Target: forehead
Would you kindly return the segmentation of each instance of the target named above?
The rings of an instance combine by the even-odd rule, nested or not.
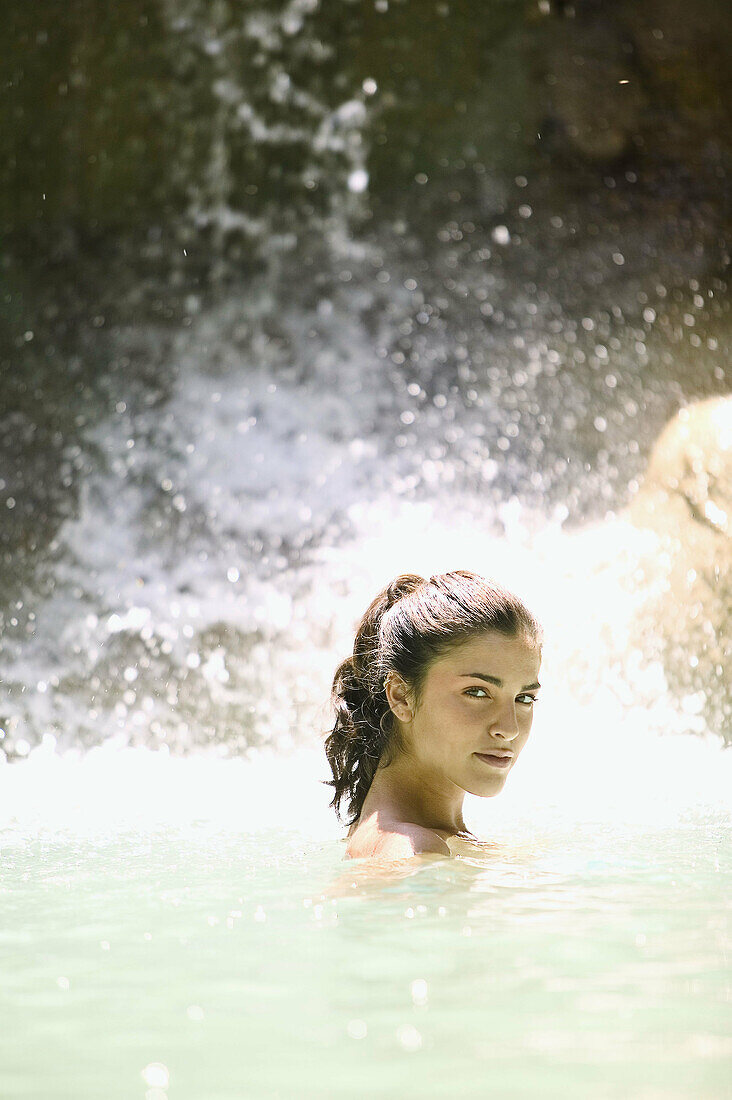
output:
[[[539,646],[532,640],[522,635],[508,636],[495,632],[488,632],[464,642],[458,643],[434,662],[430,670],[439,676],[450,676],[472,673],[480,673],[493,676],[508,681],[520,680],[523,685],[536,680],[541,662],[541,652]]]

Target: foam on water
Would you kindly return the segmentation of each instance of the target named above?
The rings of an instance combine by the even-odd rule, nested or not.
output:
[[[195,827],[229,832],[289,829],[311,839],[335,840],[344,834],[328,805],[330,790],[319,782],[329,776],[322,750],[310,746],[291,753],[255,752],[248,758],[224,760],[198,754],[178,758],[163,750],[123,747],[111,742],[83,753],[72,750],[60,754],[49,739],[20,763],[0,767],[0,829],[15,835],[64,831],[74,834],[101,835],[117,829],[143,831],[162,825],[175,830]],[[485,838],[520,839],[536,828],[597,823],[660,827],[701,815],[727,821],[732,810],[732,754],[721,752],[717,743],[683,736],[655,737],[643,733],[644,718],[640,715],[636,724],[624,722],[622,743],[605,718],[598,721],[606,744],[600,752],[596,742],[582,744],[584,730],[543,720],[501,796],[489,801],[467,795],[465,815],[473,830]],[[561,739],[561,753],[553,746]]]
[[[306,601],[306,612],[315,617],[327,595],[349,579],[349,597],[332,596],[337,643],[318,657],[323,695],[311,698],[312,713],[320,719],[285,746],[248,750],[238,758],[222,758],[221,749],[186,756],[127,744],[124,732],[99,747],[61,751],[50,734],[22,761],[0,767],[0,827],[14,831],[60,829],[93,833],[123,827],[147,829],[158,823],[181,829],[196,823],[227,831],[291,828],[311,837],[335,838],[343,834],[327,804],[331,790],[320,782],[330,777],[319,736],[328,724],[325,689],[334,664],[350,640],[351,623],[379,582],[394,572],[398,561],[426,574],[455,564],[455,544],[467,547],[459,564],[483,570],[488,559],[505,582],[520,587],[544,623],[546,634],[542,692],[530,740],[502,795],[489,801],[467,796],[466,817],[479,835],[508,837],[542,825],[576,822],[674,824],[687,814],[728,817],[732,808],[732,757],[704,727],[694,698],[680,708],[671,699],[662,668],[633,659],[632,630],[639,597],[620,583],[634,554],[648,552],[648,537],[634,533],[619,521],[570,536],[550,528],[531,538],[515,529],[504,540],[477,537],[473,517],[464,516],[465,529],[438,525],[430,509],[406,508],[390,520],[388,541],[373,534],[372,516],[360,509],[363,531],[358,547],[328,553],[328,572]]]
[[[687,813],[728,814],[732,805],[732,753],[724,752],[700,715],[703,699],[673,699],[661,664],[645,661],[638,641],[645,599],[664,590],[668,570],[656,537],[617,518],[570,533],[561,528],[562,513],[547,521],[510,500],[488,518],[477,496],[455,496],[448,502],[409,502],[386,493],[346,506],[350,533],[337,544],[316,548],[298,574],[283,574],[278,585],[254,576],[245,577],[246,595],[234,602],[223,595],[231,580],[214,583],[210,570],[195,587],[196,563],[179,554],[176,567],[186,570],[185,585],[173,575],[179,617],[202,626],[220,619],[243,628],[257,620],[264,632],[261,657],[267,676],[257,706],[265,713],[273,744],[226,759],[225,744],[187,757],[149,747],[130,747],[130,727],[120,718],[114,738],[86,752],[64,747],[49,733],[27,759],[0,767],[0,826],[17,830],[71,829],[92,832],[165,823],[175,828],[203,822],[225,831],[291,827],[306,835],[336,838],[342,834],[328,805],[330,790],[319,781],[330,777],[319,737],[331,722],[326,700],[334,667],[352,644],[354,623],[377,589],[398,572],[413,571],[427,575],[459,566],[495,576],[523,595],[545,626],[543,688],[530,741],[501,796],[493,801],[467,797],[466,816],[480,836],[515,835],[516,830],[571,821],[673,823]],[[94,522],[94,582],[104,605],[119,607],[104,619],[68,625],[76,640],[86,631],[86,652],[100,629],[109,635],[153,629],[162,635],[171,621],[170,576],[159,559],[146,564],[161,583],[146,587],[144,608],[134,601],[134,576],[141,562],[131,553],[129,576],[104,563],[104,545],[117,555],[119,530],[140,539],[143,523],[116,526]],[[229,656],[222,647],[209,655],[201,672],[212,697],[227,690]],[[303,700],[293,729],[292,684],[298,684]],[[148,740],[138,712],[135,717],[136,740]],[[167,635],[179,646],[186,638],[170,626]],[[633,580],[642,565],[642,589]],[[238,491],[227,506],[233,513]]]
[[[731,761],[705,723],[702,694],[677,699],[660,663],[648,660],[643,645],[645,607],[665,593],[672,564],[660,540],[619,517],[568,532],[566,505],[533,512],[500,486],[499,467],[478,429],[501,415],[498,407],[465,408],[451,395],[403,421],[398,394],[383,391],[383,368],[359,323],[325,297],[316,308],[324,342],[309,344],[310,314],[292,308],[286,318],[298,361],[282,365],[266,338],[252,348],[262,362],[244,361],[235,332],[266,310],[264,300],[224,304],[197,317],[194,334],[182,334],[173,347],[175,370],[167,402],[160,408],[130,401],[88,435],[98,463],[84,482],[78,513],[58,533],[44,594],[28,594],[34,629],[3,638],[5,677],[14,687],[9,707],[15,755],[25,755],[44,733],[42,746],[2,770],[3,820],[39,825],[109,823],[206,819],[244,829],[280,824],[335,829],[320,779],[329,778],[319,736],[330,724],[327,702],[333,669],[352,646],[354,625],[374,594],[396,574],[467,568],[497,578],[524,597],[545,626],[543,688],[531,741],[500,799],[470,807],[486,832],[543,806],[572,817],[628,815],[659,820],[700,805],[728,807]],[[430,446],[446,426],[456,429],[442,460],[430,459]],[[407,424],[410,446],[392,445]],[[201,364],[211,346],[217,349],[216,364]],[[425,475],[415,498],[415,463]],[[80,747],[109,739],[85,757]],[[348,301],[357,313],[358,291]],[[196,748],[190,760],[175,755]]]

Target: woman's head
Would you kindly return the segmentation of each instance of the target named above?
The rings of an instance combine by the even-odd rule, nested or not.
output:
[[[340,819],[340,802],[347,800],[351,823],[357,819],[379,764],[388,765],[401,756],[432,754],[439,761],[442,741],[448,748],[451,734],[475,745],[471,752],[480,752],[490,746],[482,732],[486,710],[462,700],[482,699],[480,685],[485,689],[487,682],[466,675],[487,670],[463,668],[459,657],[499,661],[505,674],[499,677],[493,668],[487,671],[493,680],[502,680],[503,688],[493,684],[485,690],[503,698],[532,669],[538,670],[542,628],[520,599],[501,586],[474,573],[460,570],[425,578],[411,574],[400,575],[375,597],[359,623],[352,654],[336,668],[331,696],[337,719],[324,744],[333,775],[333,804]],[[454,781],[477,794],[493,794],[501,773],[482,771],[479,759],[459,766]],[[448,677],[453,694],[462,675],[467,695],[461,694],[461,712],[446,710]],[[530,726],[530,706],[524,715],[524,702],[515,708],[524,741]],[[431,694],[430,705],[435,720],[427,723],[422,706],[426,689]]]

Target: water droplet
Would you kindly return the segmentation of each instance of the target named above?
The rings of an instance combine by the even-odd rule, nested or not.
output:
[[[357,169],[349,174],[347,184],[350,191],[354,193],[361,193],[365,191],[368,186],[369,180],[369,175],[364,169]]]
[[[422,1005],[426,1004],[428,996],[428,985],[426,980],[420,978],[412,981],[410,986],[413,1003],[416,1005]]]
[[[404,1049],[409,1052],[413,1052],[419,1050],[422,1045],[422,1037],[419,1031],[412,1025],[403,1025],[397,1031],[397,1035],[399,1042]]]
[[[169,1082],[169,1072],[166,1066],[162,1063],[149,1063],[142,1071],[142,1076],[147,1085],[156,1088],[167,1089]]]

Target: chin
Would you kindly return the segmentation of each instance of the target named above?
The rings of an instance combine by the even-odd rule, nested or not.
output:
[[[502,781],[498,786],[491,790],[484,793],[483,797],[494,797],[502,792],[506,781]]]
[[[484,798],[494,797],[501,793],[505,785],[505,777],[498,777],[493,781],[488,780],[481,784],[475,785],[471,788],[465,787],[467,792],[476,796]]]

